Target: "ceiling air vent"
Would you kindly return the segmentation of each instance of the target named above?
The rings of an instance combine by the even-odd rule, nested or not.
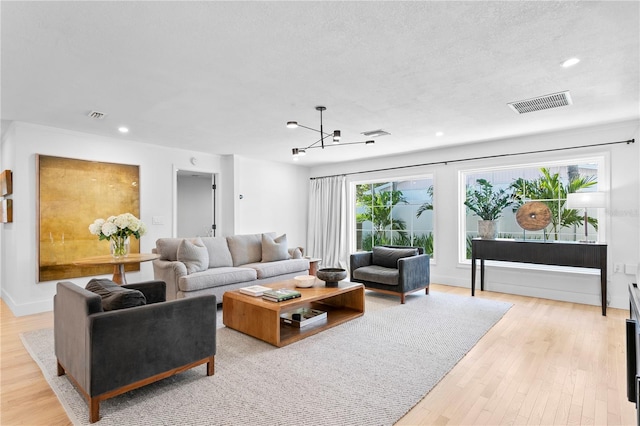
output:
[[[101,112],[95,111],[96,110],[92,111],[87,115],[91,118],[101,120],[105,117],[106,114]]]
[[[537,111],[559,107],[571,105],[572,101],[569,91],[565,91],[563,92],[555,93],[534,98],[515,102],[508,103],[508,106],[518,114],[522,114]]]
[[[380,129],[376,130],[363,132],[361,134],[367,137],[378,137],[383,136],[390,135],[390,133]]]

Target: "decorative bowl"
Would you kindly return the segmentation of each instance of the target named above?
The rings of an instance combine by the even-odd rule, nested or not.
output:
[[[306,288],[311,287],[314,285],[316,277],[312,275],[300,275],[293,278],[296,280],[296,287]]]
[[[341,268],[322,268],[317,271],[317,276],[320,280],[325,281],[325,286],[333,287],[337,287],[339,281],[344,280],[347,275],[346,270]]]

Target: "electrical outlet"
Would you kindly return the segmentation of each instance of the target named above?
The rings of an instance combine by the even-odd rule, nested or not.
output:
[[[623,264],[621,263],[615,263],[614,266],[614,273],[618,273],[623,272]]]
[[[163,225],[164,221],[163,216],[153,216],[152,219],[152,224],[155,225]]]

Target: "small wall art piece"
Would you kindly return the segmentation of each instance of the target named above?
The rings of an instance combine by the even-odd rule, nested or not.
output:
[[[0,196],[12,195],[12,174],[11,170],[4,170],[0,175]]]
[[[38,282],[51,281],[77,277],[113,274],[113,266],[84,266],[74,265],[75,261],[94,256],[109,255],[109,241],[99,241],[97,237],[89,232],[89,226],[98,218],[106,218],[128,212],[140,217],[139,166],[72,159],[42,155],[37,155],[37,213],[38,235]],[[139,240],[131,239],[130,253],[139,253]],[[126,265],[125,271],[133,271],[141,269],[139,263]]]
[[[8,199],[0,201],[0,223],[9,223],[13,222],[13,207],[11,199]]]

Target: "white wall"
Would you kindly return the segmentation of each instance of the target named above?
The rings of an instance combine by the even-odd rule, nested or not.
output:
[[[241,233],[269,231],[286,232],[295,244],[305,245],[306,211],[299,215],[291,213],[306,203],[308,181],[300,176],[308,174],[304,169],[293,166],[276,164],[239,160],[239,170],[250,174],[236,189],[239,177],[227,174],[239,172],[231,165],[236,160],[232,158],[184,150],[166,148],[116,137],[110,138],[32,124],[15,122],[3,138],[0,162],[0,170],[12,169],[14,179],[14,223],[2,225],[0,247],[0,282],[2,298],[17,316],[51,310],[56,282],[37,282],[36,163],[36,154],[48,155],[87,160],[140,165],[141,218],[147,225],[149,233],[141,238],[141,252],[150,252],[158,238],[174,235],[174,199],[176,192],[176,170],[194,170],[189,160],[195,156],[198,160],[198,171],[219,173],[220,199],[228,202],[220,204],[220,235],[230,235],[236,227]],[[151,262],[144,262],[139,272],[127,272],[127,281],[135,282],[154,278]],[[229,202],[240,187],[249,196],[246,210],[239,214],[234,213],[235,206]],[[89,277],[69,280],[84,287]],[[151,224],[154,216],[162,217],[162,225]],[[258,202],[256,196],[272,200],[265,204]],[[276,195],[269,197],[262,193],[272,189]],[[251,184],[251,178],[261,176],[255,184]],[[260,213],[266,208],[270,210],[265,214]],[[108,249],[105,242],[105,254]]]
[[[237,184],[235,196],[236,210],[236,221],[235,234],[244,234],[271,231],[281,234],[286,233],[288,245],[292,247],[301,246],[306,248],[306,242],[309,177],[309,169],[298,166],[256,160],[243,157],[235,157]]]
[[[426,151],[391,157],[312,168],[310,176],[313,177],[448,161],[448,163],[406,168],[398,170],[348,175],[348,184],[369,179],[408,177],[429,173],[434,174],[435,261],[432,265],[431,282],[467,287],[470,288],[470,264],[458,262],[459,205],[462,197],[458,181],[458,174],[460,170],[583,156],[604,155],[611,159],[606,179],[610,189],[610,205],[606,211],[608,254],[608,298],[612,307],[628,308],[627,284],[632,277],[623,273],[613,273],[613,263],[636,263],[640,257],[639,186],[640,188],[638,120],[601,126],[495,141],[470,144],[459,147]],[[576,269],[571,273],[546,270],[542,271],[518,268],[513,264],[509,267],[487,267],[485,289],[595,305],[600,305],[599,277],[590,270]],[[471,161],[453,162],[460,159],[587,145],[632,139],[637,143],[613,145]],[[352,222],[349,232],[353,232]]]

